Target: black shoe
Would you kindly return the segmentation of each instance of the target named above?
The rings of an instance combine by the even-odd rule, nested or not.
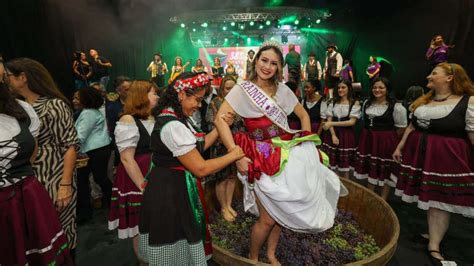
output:
[[[441,253],[440,251],[434,250],[427,250],[428,255],[430,259],[432,265],[435,266],[443,266],[442,261],[444,261],[445,260],[441,260],[433,256],[432,257],[432,253],[437,253],[441,255],[443,257],[444,257]]]

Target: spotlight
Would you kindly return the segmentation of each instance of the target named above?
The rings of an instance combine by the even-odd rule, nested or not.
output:
[[[247,37],[247,43],[251,43],[251,38],[249,37]]]
[[[254,26],[255,22],[254,24],[254,21],[252,21],[248,24],[251,26]]]
[[[294,22],[295,25],[298,25],[299,24],[299,20],[297,18]]]
[[[298,36],[297,39],[300,40],[301,38],[301,36]]]
[[[191,30],[194,32],[196,32],[196,29],[194,28]]]
[[[206,22],[205,22],[201,24],[201,27],[208,27],[208,23]]]
[[[265,24],[268,26],[272,25],[271,24],[271,21],[269,20],[267,20]]]
[[[264,26],[261,24],[259,25],[259,29],[263,29]]]
[[[269,39],[271,40],[275,40],[274,36],[273,36]]]
[[[223,31],[226,31],[227,29],[228,28],[224,25],[222,28]]]
[[[185,28],[185,24],[183,23],[180,24],[181,28]]]
[[[235,22],[231,22],[231,26],[235,26]]]
[[[224,38],[224,42],[228,42],[228,38]]]
[[[321,21],[321,19],[317,19],[316,22],[318,25]]]
[[[245,25],[243,24],[241,24],[240,27],[241,30],[244,30],[245,29]]]

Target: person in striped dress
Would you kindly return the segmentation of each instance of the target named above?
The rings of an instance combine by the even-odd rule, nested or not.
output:
[[[77,197],[75,164],[76,160],[76,151],[78,147],[78,139],[73,120],[72,111],[69,101],[59,90],[50,74],[42,64],[29,58],[20,58],[7,62],[6,67],[13,77],[9,85],[12,90],[23,97],[33,107],[41,122],[38,138],[38,152],[33,165],[36,177],[45,187],[54,203],[64,230],[68,238],[69,247],[73,256],[77,241],[76,222],[76,203]]]

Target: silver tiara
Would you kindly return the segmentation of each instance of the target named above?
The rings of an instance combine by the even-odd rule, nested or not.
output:
[[[260,49],[264,47],[275,47],[275,48],[279,49],[279,51],[283,53],[283,50],[280,44],[280,43],[277,42],[273,40],[270,40],[263,42],[261,46],[260,45]]]

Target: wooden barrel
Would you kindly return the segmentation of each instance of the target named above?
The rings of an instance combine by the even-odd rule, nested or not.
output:
[[[375,254],[363,260],[348,264],[348,266],[369,265],[386,265],[393,255],[396,249],[400,231],[399,221],[393,210],[383,199],[373,192],[362,186],[354,182],[347,179],[341,178],[341,180],[349,191],[349,195],[340,199],[338,205],[339,209],[352,212],[354,218],[363,229],[373,236],[381,250]],[[241,257],[217,246],[213,245],[214,249],[213,260],[222,265],[235,265],[239,266],[256,265],[270,265],[265,263],[252,261],[246,258]]]

